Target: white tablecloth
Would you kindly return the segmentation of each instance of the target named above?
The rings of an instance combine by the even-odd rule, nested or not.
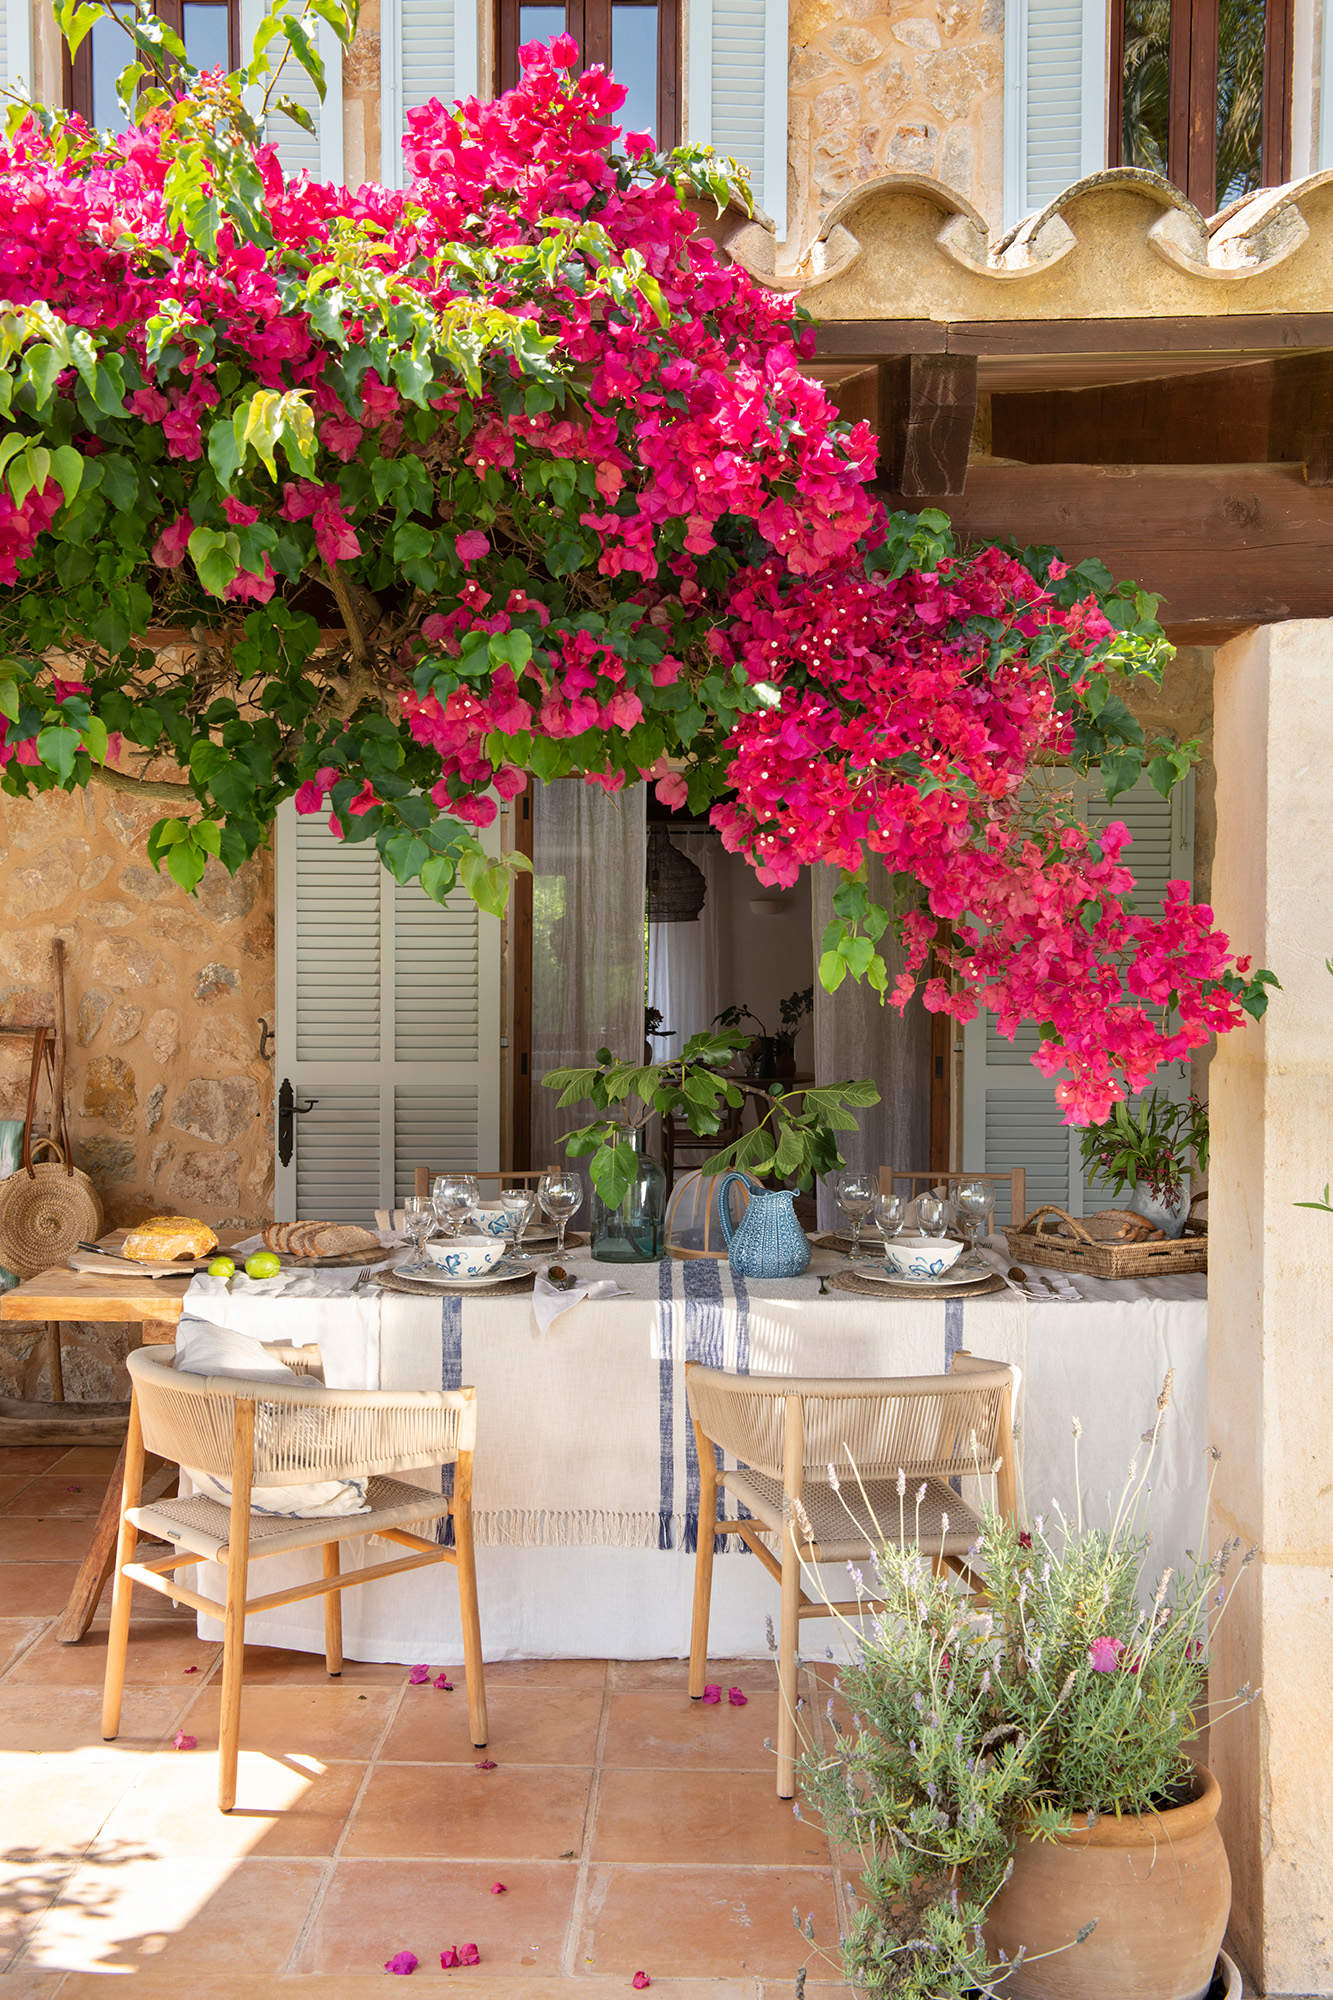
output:
[[[429,1298],[391,1293],[291,1300],[292,1330],[324,1347],[328,1379],[345,1387],[477,1387],[479,1427],[474,1489],[482,1618],[488,1657],[661,1656],[686,1652],[699,1479],[683,1390],[686,1359],[751,1373],[866,1377],[942,1373],[958,1347],[1020,1368],[1020,1468],[1028,1513],[1075,1507],[1071,1420],[1081,1418],[1080,1475],[1085,1515],[1104,1518],[1108,1495],[1118,1495],[1168,1370],[1174,1371],[1173,1402],[1144,1516],[1166,1563],[1201,1537],[1206,1483],[1206,1303],[1203,1277],[1118,1284],[1075,1281],[1078,1298],[1026,1300],[1012,1292],[941,1302],[819,1291],[819,1274],[847,1268],[843,1259],[818,1251],[809,1274],[795,1281],[743,1281],[711,1259],[615,1270],[631,1297],[584,1301],[539,1333],[527,1294],[497,1292]],[[459,1657],[453,1569],[438,1568],[344,1594],[345,1649],[352,1658],[445,1662]],[[712,1650],[719,1655],[761,1653],[774,1590],[758,1564],[740,1552],[715,1570]],[[192,1291],[186,1309],[270,1339],[286,1335],[281,1298]],[[321,1650],[323,1613],[316,1599],[250,1621],[255,1641]],[[311,1560],[297,1556],[265,1564],[271,1589]],[[569,1257],[572,1268],[608,1276],[608,1267]]]

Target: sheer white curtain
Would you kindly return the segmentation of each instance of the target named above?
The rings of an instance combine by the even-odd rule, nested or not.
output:
[[[930,1088],[930,1019],[918,998],[902,1012],[886,1003],[865,983],[846,980],[835,995],[825,992],[816,978],[814,1016],[815,1072],[819,1084],[868,1076],[880,1089],[880,1103],[858,1114],[859,1132],[839,1134],[840,1149],[848,1165],[872,1171],[887,1163],[905,1171],[928,1167]],[[820,865],[812,871],[812,924],[815,954],[818,959],[824,927],[833,917],[832,899],[839,879],[835,870]],[[888,932],[880,946],[889,968],[890,989],[906,955]],[[833,1227],[839,1220],[830,1188],[820,1183],[819,1218],[821,1227]],[[871,862],[871,887],[877,901],[888,902],[891,888],[879,863]]]
[[[646,838],[646,787],[641,784],[613,796],[574,778],[534,787],[532,1162],[535,1166],[564,1160],[555,1137],[588,1120],[591,1108],[556,1110],[558,1093],[542,1088],[541,1076],[558,1066],[591,1065],[603,1045],[625,1059],[638,1059],[643,1047]]]
[[[722,962],[725,952],[722,912],[725,861],[720,836],[709,829],[671,831],[672,842],[704,875],[708,893],[699,917],[693,922],[648,924],[647,1004],[660,1010],[663,1028],[672,1029],[671,1035],[655,1037],[651,1044],[655,1059],[663,1060],[679,1054],[685,1039],[709,1026],[724,1004]]]

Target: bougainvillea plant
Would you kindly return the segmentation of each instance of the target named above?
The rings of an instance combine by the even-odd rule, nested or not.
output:
[[[0,156],[0,752],[11,793],[107,780],[149,787],[169,801],[149,853],[189,888],[214,854],[233,870],[265,840],[284,798],[378,848],[386,867],[439,899],[460,881],[486,909],[503,907],[510,873],[483,837],[502,797],[565,775],[614,789],[648,778],[665,800],[705,812],[766,883],[788,883],[807,862],[843,871],[819,976],[890,985],[879,941],[895,925],[909,952],[894,1004],[922,985],[927,1007],[1042,1024],[1039,1058],[1071,1117],[1094,1115],[1266,997],[1181,884],[1152,919],[1127,912],[1123,825],[1091,837],[1058,790],[1024,788],[1035,765],[1100,765],[1114,791],[1148,768],[1164,790],[1189,766],[1187,752],[1145,744],[1118,691],[1126,671],[1161,669],[1151,606],[1092,565],[1068,570],[1048,552],[960,551],[940,515],[886,518],[870,487],[875,445],[801,368],[812,338],[802,311],[725,260],[708,231],[735,192],[730,169],[698,145],[664,155],[614,122],[625,93],[597,69],[576,76],[571,39],[525,50],[521,83],[500,99],[410,112],[404,190],[286,179],[261,125],[280,50],[323,82],[309,16],[295,0],[273,0],[246,71],[197,76],[169,32],[140,13],[121,90],[134,122],[117,139],[89,132],[75,115],[14,105]],[[105,11],[90,0],[58,0],[72,48]],[[877,906],[866,887],[870,855],[895,878],[894,908]],[[355,25],[338,0],[317,0],[346,41]]]

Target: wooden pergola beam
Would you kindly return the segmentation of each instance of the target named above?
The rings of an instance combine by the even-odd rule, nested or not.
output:
[[[1333,348],[1333,311],[1311,313],[1073,319],[936,322],[922,319],[825,320],[815,326],[815,360],[825,362],[870,362],[908,354],[969,354],[977,357],[1164,354],[1234,354],[1237,362],[1291,352]]]

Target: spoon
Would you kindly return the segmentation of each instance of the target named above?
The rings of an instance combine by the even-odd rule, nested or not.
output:
[[[569,1273],[562,1265],[553,1264],[547,1268],[546,1275],[549,1283],[557,1290],[566,1291],[573,1289],[577,1281],[573,1274]]]

